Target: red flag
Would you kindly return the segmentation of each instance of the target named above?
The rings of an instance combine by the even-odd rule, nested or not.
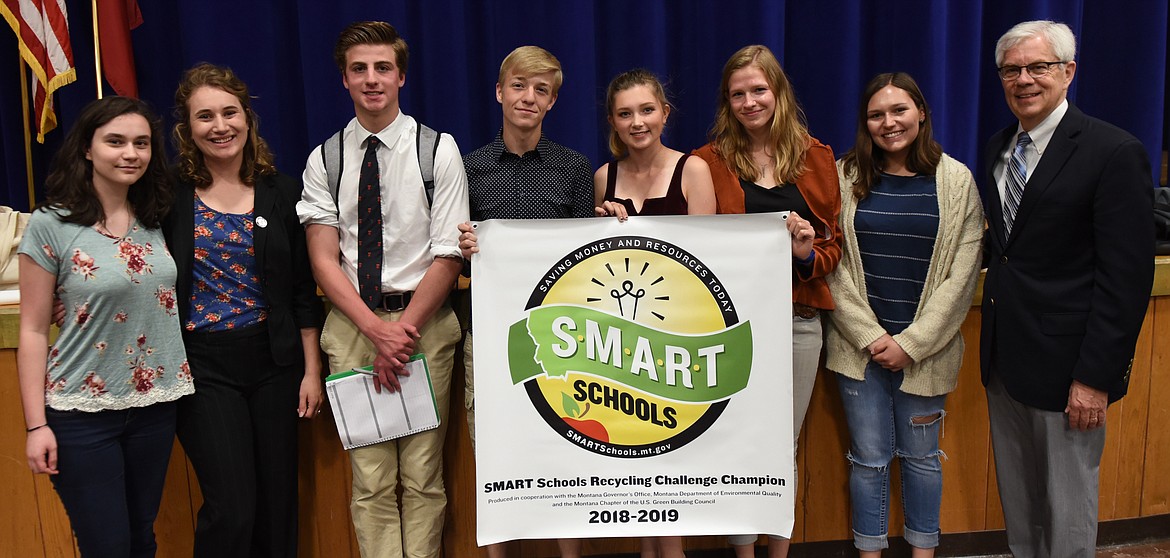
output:
[[[44,143],[44,134],[56,127],[56,117],[52,107],[52,95],[60,87],[75,81],[76,75],[73,66],[73,57],[69,36],[68,17],[64,0],[1,0],[0,12],[16,34],[22,59],[28,64],[34,76],[32,85],[38,141]]]
[[[136,98],[138,94],[135,65],[130,31],[144,22],[136,0],[97,0],[97,14],[102,64],[102,69],[106,80],[119,95]]]

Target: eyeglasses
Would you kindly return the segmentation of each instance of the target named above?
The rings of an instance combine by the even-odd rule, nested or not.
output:
[[[1011,81],[1017,79],[1025,68],[1032,78],[1039,78],[1048,74],[1051,70],[1053,66],[1066,64],[1068,61],[1054,61],[1052,62],[1035,62],[1025,66],[1007,65],[997,68],[998,74],[1003,81]]]

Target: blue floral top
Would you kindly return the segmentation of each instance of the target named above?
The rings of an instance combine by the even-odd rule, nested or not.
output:
[[[60,411],[77,410],[91,412],[138,407],[174,400],[195,390],[183,346],[176,308],[175,291],[176,268],[159,229],[148,229],[135,221],[124,237],[116,238],[100,233],[92,227],[63,222],[58,217],[67,214],[65,210],[43,209],[33,212],[18,251],[56,276],[56,292],[66,308],[66,317],[56,341],[49,349],[45,382],[46,406]]]
[[[194,203],[194,260],[190,318],[184,326],[188,331],[223,331],[255,324],[267,319],[267,304],[260,284],[253,240],[254,212],[239,214],[222,213],[209,207],[196,196]]]

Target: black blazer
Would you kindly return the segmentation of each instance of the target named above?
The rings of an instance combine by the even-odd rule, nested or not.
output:
[[[995,372],[1013,399],[1032,407],[1061,413],[1066,407],[1072,380],[1108,392],[1110,403],[1126,394],[1134,350],[1151,292],[1154,256],[1151,167],[1142,144],[1130,134],[1103,121],[1086,116],[1071,104],[1026,185],[1010,237],[1005,237],[1002,204],[993,172],[996,162],[1014,140],[1016,123],[993,136],[986,147],[983,198],[988,224],[988,267],[983,291],[980,353],[983,384]]]
[[[261,285],[269,309],[267,321],[272,355],[275,363],[281,366],[292,365],[303,361],[300,328],[320,328],[323,314],[322,306],[310,268],[304,230],[299,223],[295,207],[301,196],[302,183],[284,174],[260,177],[255,187],[254,206],[256,220],[264,219],[266,226],[255,225],[253,231],[256,257]],[[176,194],[174,204],[163,222],[163,231],[178,270],[176,289],[180,320],[184,325],[189,318],[192,289],[192,267],[194,259],[194,184],[174,179]]]

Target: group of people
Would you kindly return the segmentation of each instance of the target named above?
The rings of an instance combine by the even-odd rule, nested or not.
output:
[[[863,556],[878,556],[886,546],[890,465],[900,460],[906,538],[916,557],[931,556],[938,545],[942,481],[940,441],[946,397],[956,386],[964,345],[959,330],[974,292],[982,254],[986,262],[980,355],[1009,544],[1016,557],[1092,556],[1096,537],[1097,468],[1103,447],[1106,405],[1122,396],[1153,276],[1150,168],[1143,149],[1131,135],[1079,112],[1065,98],[1076,68],[1075,37],[1066,25],[1040,21],[1021,23],[1002,36],[994,53],[1007,104],[1019,120],[990,140],[982,197],[971,172],[932,139],[932,113],[918,85],[905,73],[878,74],[860,95],[855,143],[836,164],[832,150],[812,137],[781,64],[765,46],[737,50],[723,68],[711,142],[688,154],[662,144],[672,107],[657,77],[637,69],[615,76],[605,96],[613,160],[593,172],[585,157],[546,138],[541,128],[564,80],[558,59],[540,47],[520,46],[503,60],[495,90],[504,121],[493,141],[463,157],[451,135],[435,133],[401,111],[398,94],[407,73],[408,45],[387,22],[355,22],[342,32],[333,52],[356,117],[309,156],[300,182],[276,172],[243,83],[229,69],[204,64],[187,71],[176,94],[178,164],[167,173],[159,121],[143,102],[115,97],[87,105],[68,135],[20,249],[22,305],[19,366],[31,470],[51,474],[84,556],[150,556],[155,548],[153,529],[175,431],[192,461],[204,496],[195,536],[196,556],[293,556],[296,543],[296,421],[316,415],[322,404],[322,351],[332,372],[373,364],[379,389],[394,390],[411,354],[425,353],[441,417],[446,417],[456,348],[464,334],[447,297],[466,260],[479,249],[470,219],[788,212],[793,264],[793,440],[800,434],[823,348],[840,390],[849,428],[850,494],[855,545]],[[441,474],[445,419],[438,429],[352,450],[352,520],[362,556],[439,556],[446,498]],[[682,537],[644,538],[642,556],[683,556]],[[464,341],[469,424],[474,438],[472,331]],[[732,535],[737,556],[754,556],[755,534]],[[59,337],[48,343],[55,298],[66,310]],[[788,540],[772,536],[768,555],[787,556]],[[562,556],[580,556],[579,540],[558,540]],[[317,285],[333,304],[323,322]]]
[[[197,473],[204,502],[199,511],[194,553],[199,556],[292,556],[297,544],[297,417],[315,417],[324,399],[319,337],[322,308],[308,259],[304,231],[295,212],[301,191],[300,181],[277,172],[270,151],[260,135],[246,85],[228,69],[201,63],[185,73],[175,95],[177,163],[170,172],[165,162],[161,121],[143,101],[113,96],[87,105],[67,136],[46,182],[46,197],[21,245],[21,320],[18,364],[28,433],[27,455],[33,472],[51,474],[84,556],[150,556],[155,552],[154,524],[176,433]],[[55,302],[63,316],[56,342],[47,343]]]

